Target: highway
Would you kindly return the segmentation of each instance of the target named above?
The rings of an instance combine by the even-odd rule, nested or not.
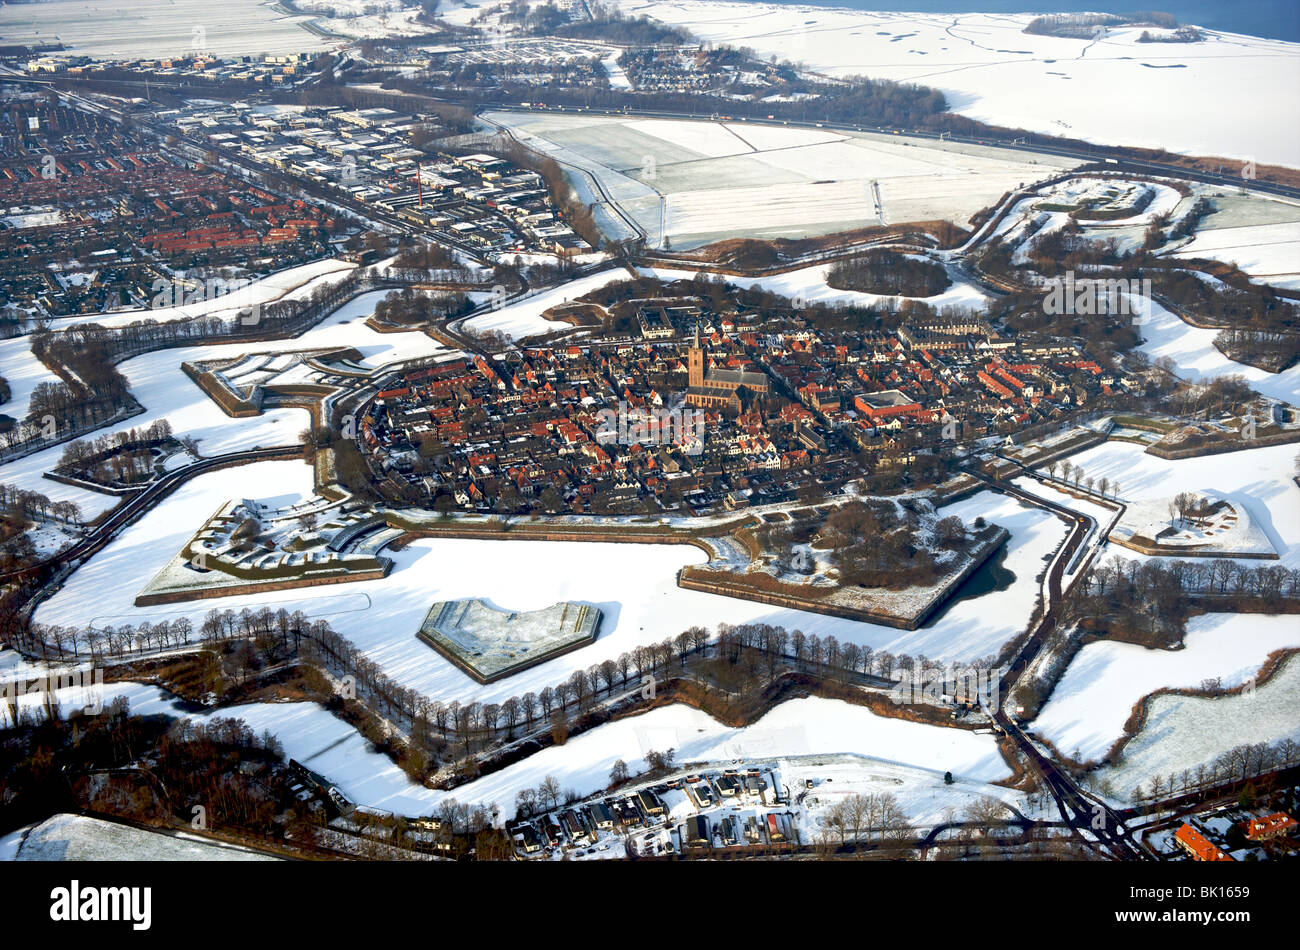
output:
[[[1117,171],[1128,169],[1247,189],[1292,198],[1300,198],[1300,188],[1260,179],[1200,171],[1177,165],[1134,158],[1121,147],[1063,142],[1057,144],[1027,141],[1029,131],[1008,129],[999,135],[991,130],[988,134],[970,136],[946,131],[936,131],[830,120],[771,119],[708,113],[634,108],[628,104],[619,109],[533,105],[516,102],[479,103],[476,111],[554,112],[584,115],[621,115],[656,118],[742,122],[754,124],[902,136],[1070,158],[1085,162],[1114,164]],[[48,86],[57,86],[53,80],[29,77],[13,69],[5,69],[6,80]],[[114,79],[114,83],[144,86],[142,81]],[[98,111],[110,111],[95,103],[88,103]],[[60,76],[59,81],[75,81],[76,77]],[[187,86],[180,94],[193,93]],[[60,94],[68,94],[67,90],[59,88]],[[1224,160],[1230,165],[1236,165],[1232,160]]]

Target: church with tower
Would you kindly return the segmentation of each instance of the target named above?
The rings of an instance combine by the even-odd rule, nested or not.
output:
[[[742,408],[738,390],[742,387],[751,392],[765,394],[770,390],[769,378],[763,373],[746,370],[706,369],[706,355],[700,341],[699,328],[697,324],[691,346],[688,351],[688,388],[686,394],[686,404],[706,408],[731,408],[738,411]]]

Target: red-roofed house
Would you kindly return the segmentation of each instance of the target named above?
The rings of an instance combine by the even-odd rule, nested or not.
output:
[[[1174,836],[1178,845],[1196,861],[1232,861],[1232,858],[1225,854],[1189,823],[1183,823]]]
[[[1253,841],[1269,840],[1296,832],[1297,821],[1285,813],[1279,812],[1260,818],[1253,818],[1243,823],[1241,827],[1247,839]]]

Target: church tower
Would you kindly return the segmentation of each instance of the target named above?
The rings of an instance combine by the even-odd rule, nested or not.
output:
[[[695,328],[693,343],[688,352],[688,385],[692,388],[701,388],[704,384],[704,352],[700,344],[698,323]]]

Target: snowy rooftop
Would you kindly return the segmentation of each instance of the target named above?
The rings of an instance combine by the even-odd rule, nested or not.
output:
[[[417,635],[482,682],[500,678],[541,660],[594,641],[601,618],[601,611],[597,607],[565,601],[542,609],[523,612],[506,611],[477,598],[437,602],[430,609]]]

